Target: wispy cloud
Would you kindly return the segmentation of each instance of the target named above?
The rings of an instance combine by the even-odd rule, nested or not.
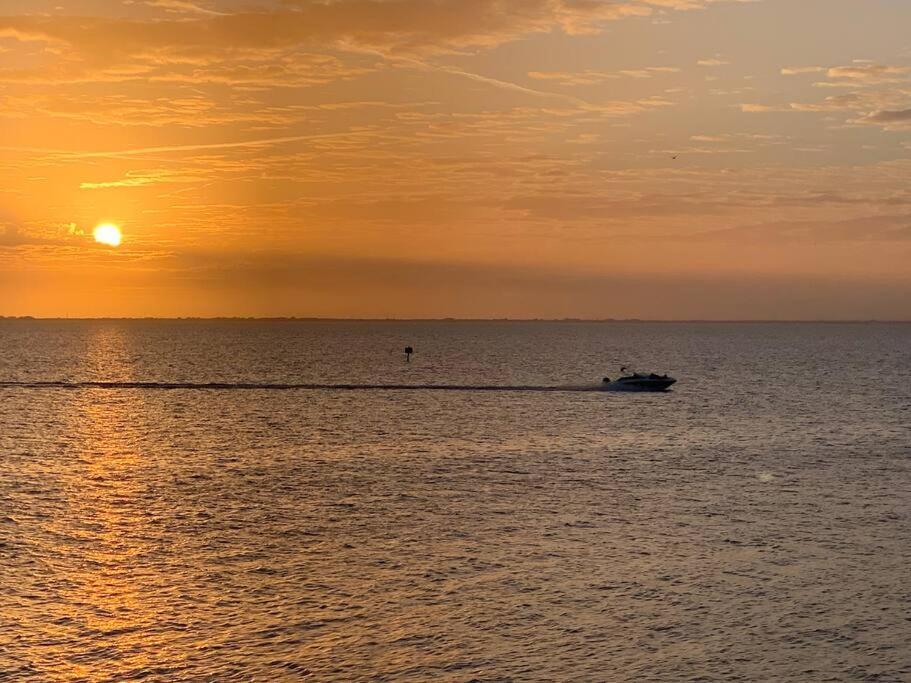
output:
[[[827,70],[823,67],[815,66],[805,66],[801,67],[785,67],[780,70],[781,74],[788,76],[808,74],[821,73]]]
[[[860,122],[878,125],[891,130],[911,130],[911,108],[902,110],[881,110],[873,112],[861,118]]]
[[[224,16],[225,13],[216,11],[187,0],[146,0],[145,4],[151,7],[163,9],[169,11],[180,13],[198,14],[210,16]]]
[[[534,79],[555,82],[562,86],[583,86],[599,84],[623,78],[646,79],[664,75],[676,74],[680,72],[681,68],[668,66],[654,67],[649,66],[638,69],[627,69],[610,72],[591,70],[579,72],[534,71],[528,73],[529,77]]]
[[[199,151],[262,147],[304,141],[315,141],[343,137],[348,133],[312,135],[304,135],[219,143],[178,145],[138,148],[104,151],[76,151],[57,149],[34,148],[9,146],[0,148],[10,151],[23,152],[53,156],[62,156],[79,159],[128,157],[154,154],[195,152]]]

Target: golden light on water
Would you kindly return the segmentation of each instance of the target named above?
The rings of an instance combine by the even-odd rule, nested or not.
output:
[[[95,241],[102,244],[114,247],[118,247],[122,242],[122,233],[119,227],[111,223],[99,224],[94,230],[93,234]]]

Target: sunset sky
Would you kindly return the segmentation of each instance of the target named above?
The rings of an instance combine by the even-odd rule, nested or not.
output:
[[[606,317],[676,319],[911,319],[911,1],[895,0],[0,0],[0,315],[73,316]],[[121,246],[98,244],[92,229],[108,222],[123,230]]]

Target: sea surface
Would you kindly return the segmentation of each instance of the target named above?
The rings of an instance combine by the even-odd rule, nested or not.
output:
[[[0,527],[0,681],[911,681],[911,324],[707,324],[462,322],[36,321],[0,320]],[[680,383],[666,395],[529,389],[593,385],[622,365],[674,375]],[[357,388],[390,383],[413,388],[390,390]],[[404,346],[416,348],[412,363],[404,363]],[[302,384],[346,387],[275,388]]]

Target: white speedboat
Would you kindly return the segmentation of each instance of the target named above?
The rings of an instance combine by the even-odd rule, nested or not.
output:
[[[653,373],[642,373],[634,372],[631,374],[622,375],[619,379],[612,380],[606,376],[603,380],[603,387],[606,390],[617,391],[634,391],[663,392],[668,390],[677,380],[667,375],[660,375]],[[621,368],[621,373],[626,373],[627,368]]]

